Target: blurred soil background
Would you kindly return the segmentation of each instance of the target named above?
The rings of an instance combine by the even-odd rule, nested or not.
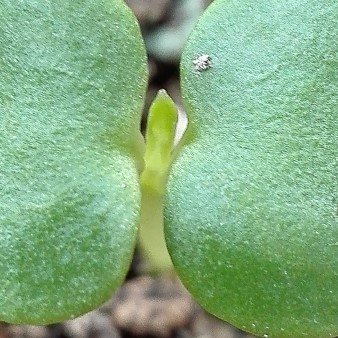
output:
[[[133,262],[125,282],[112,299],[100,308],[81,317],[63,323],[46,326],[9,325],[0,322],[0,338],[194,338],[254,338],[236,329],[204,312],[194,301],[175,276],[151,276],[141,272],[142,260],[136,250]],[[125,0],[139,20],[149,56],[149,66],[150,80],[142,125],[144,130],[147,110],[159,88],[165,88],[177,104],[181,107],[181,101],[179,81],[179,61],[182,49],[189,34],[198,17],[212,0]]]

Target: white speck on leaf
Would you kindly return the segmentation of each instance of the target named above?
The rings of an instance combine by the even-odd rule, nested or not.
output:
[[[202,54],[193,61],[194,66],[195,70],[199,71],[199,72],[207,70],[211,68],[212,68],[212,60],[210,56],[206,54]]]

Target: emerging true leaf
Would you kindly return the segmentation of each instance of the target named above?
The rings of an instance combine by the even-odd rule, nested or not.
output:
[[[141,212],[139,231],[139,246],[144,257],[148,264],[148,269],[155,273],[171,271],[173,267],[166,246],[163,229],[163,198],[167,181],[168,173],[172,160],[177,119],[177,109],[174,103],[165,90],[160,90],[154,100],[150,108],[147,121],[146,144],[144,156],[144,169],[140,176],[140,184],[142,193]]]

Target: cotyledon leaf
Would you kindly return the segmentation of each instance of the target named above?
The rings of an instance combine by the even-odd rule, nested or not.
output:
[[[89,311],[105,301],[124,278],[134,248],[140,205],[140,194],[138,182],[138,162],[141,158],[139,123],[147,79],[145,52],[137,22],[122,0],[59,0],[55,1],[25,0],[0,0],[0,185],[0,319],[7,322],[40,324],[60,321]]]
[[[185,144],[170,174],[165,207],[165,229],[168,248],[176,268],[185,285],[206,309],[217,316],[243,329],[264,337],[332,337],[338,334],[338,164],[338,2],[334,0],[220,0],[214,2],[202,17],[193,32],[184,52],[181,65],[183,94],[189,121],[189,128],[185,137]]]

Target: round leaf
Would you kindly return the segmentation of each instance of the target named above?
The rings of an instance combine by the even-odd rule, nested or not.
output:
[[[122,1],[94,0],[70,1],[0,0],[1,21],[0,26],[0,176],[0,319],[8,322],[40,324],[59,321],[79,315],[96,307],[105,301],[123,280],[132,255],[137,231],[140,203],[137,162],[141,160],[139,123],[147,77],[145,51],[136,21]]]
[[[165,210],[165,220],[167,243],[174,264],[185,285],[206,309],[217,316],[243,329],[261,336],[278,337],[332,337],[338,334],[338,218],[337,211],[338,189],[337,159],[338,139],[338,3],[334,0],[268,0],[220,0],[213,3],[201,19],[191,36],[182,59],[182,87],[189,123],[184,146],[173,168],[169,181]]]

